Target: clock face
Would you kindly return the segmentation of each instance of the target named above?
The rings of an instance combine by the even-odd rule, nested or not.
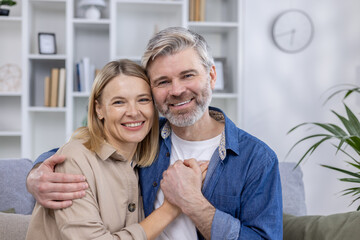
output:
[[[298,10],[288,10],[278,16],[275,21],[273,25],[272,34],[273,39],[277,47],[282,50],[289,53],[295,53],[300,51],[306,48],[310,43],[313,37],[313,24],[309,16],[305,12]]]

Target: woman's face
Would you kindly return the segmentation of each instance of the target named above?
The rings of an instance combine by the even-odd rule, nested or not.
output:
[[[154,109],[149,85],[141,78],[123,75],[119,75],[111,80],[104,88],[101,98],[101,102],[96,102],[96,111],[99,118],[103,119],[105,136],[106,140],[112,145],[120,149],[121,149],[120,144],[137,143],[142,141],[151,129],[153,123]]]

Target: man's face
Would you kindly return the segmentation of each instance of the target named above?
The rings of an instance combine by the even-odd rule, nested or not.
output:
[[[203,116],[209,105],[211,100],[211,92],[214,87],[216,79],[216,74],[214,65],[208,73],[202,64],[196,50],[189,48],[175,54],[167,56],[159,56],[151,63],[147,70],[150,78],[152,91],[156,106],[160,113],[169,120],[171,124],[180,127],[184,127],[192,125]]]

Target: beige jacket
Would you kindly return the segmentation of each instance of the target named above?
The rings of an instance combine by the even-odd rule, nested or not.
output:
[[[56,172],[62,172],[85,175],[89,186],[85,197],[73,201],[73,205],[69,208],[58,210],[49,210],[36,203],[28,230],[26,239],[34,240],[45,239],[146,239],[146,235],[142,227],[138,224],[144,217],[143,213],[142,200],[140,196],[137,171],[109,144],[104,143],[100,151],[94,153],[84,147],[80,140],[72,140],[59,149],[58,153],[66,156],[67,158],[64,163],[56,167]]]

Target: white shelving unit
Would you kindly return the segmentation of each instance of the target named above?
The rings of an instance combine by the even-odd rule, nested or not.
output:
[[[16,8],[12,8],[14,15],[7,17],[0,17],[0,27],[10,33],[9,38],[1,39],[0,52],[0,65],[11,61],[15,57],[15,62],[22,66],[22,93],[0,93],[0,109],[7,117],[0,122],[0,158],[9,157],[27,157],[34,160],[39,154],[52,148],[60,146],[65,143],[75,129],[82,126],[86,117],[88,93],[75,91],[76,73],[76,62],[87,56],[97,69],[101,69],[110,60],[122,58],[126,58],[139,62],[148,41],[155,32],[171,26],[183,26],[198,32],[206,38],[216,59],[220,58],[224,60],[225,86],[224,90],[214,92],[213,96],[212,105],[222,108],[229,117],[239,124],[241,119],[241,30],[241,0],[206,0],[205,21],[201,22],[189,21],[189,0],[105,0],[107,6],[102,11],[101,19],[96,20],[83,19],[84,9],[78,9],[79,0],[19,0]],[[54,67],[66,67],[66,104],[64,108],[56,108],[44,107],[44,79]],[[56,34],[57,55],[41,55],[38,51],[38,32],[50,32]],[[15,49],[16,55],[7,45]]]
[[[0,90],[0,111],[2,116],[0,118],[0,158],[14,158],[21,157],[22,135],[22,94],[21,90],[13,91],[8,91],[2,87],[3,90]],[[10,64],[15,65],[20,69],[22,65],[22,42],[23,38],[22,33],[23,29],[22,27],[23,19],[22,8],[23,10],[22,0],[19,0],[16,5],[12,7],[9,16],[0,16],[0,27],[1,31],[0,44],[0,68]],[[19,83],[23,80],[19,79]]]

